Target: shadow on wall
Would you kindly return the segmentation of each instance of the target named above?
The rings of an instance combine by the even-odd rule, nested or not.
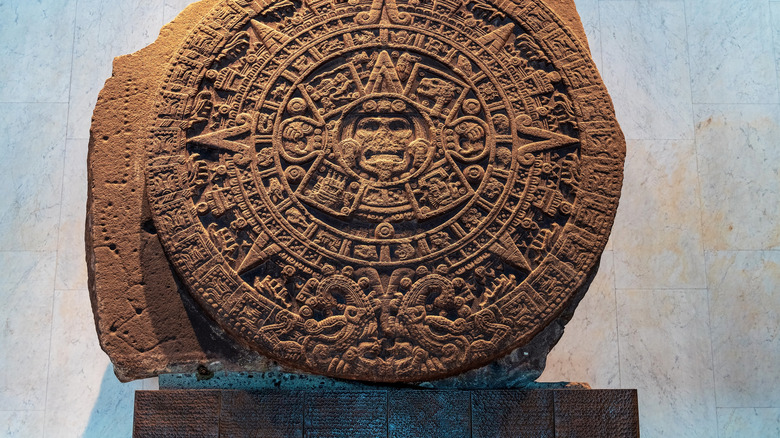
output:
[[[114,374],[113,366],[109,364],[106,368],[100,383],[100,389],[91,412],[89,420],[81,437],[86,438],[127,437],[132,436],[132,427],[134,403],[134,394],[136,390],[143,389],[141,381],[137,381],[129,383],[121,383]]]

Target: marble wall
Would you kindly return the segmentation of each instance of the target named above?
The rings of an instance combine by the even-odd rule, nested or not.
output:
[[[595,58],[613,99],[628,142],[625,185],[615,227],[596,281],[549,360],[543,381],[582,380],[600,388],[638,388],[642,437],[780,437],[780,143],[780,0],[577,0]],[[86,153],[91,111],[103,81],[111,74],[111,58],[137,50],[152,41],[163,24],[173,18],[190,0],[0,0],[0,101],[5,109],[0,120],[0,150],[8,153],[0,163],[0,180],[7,189],[0,197],[0,322],[0,437],[122,437],[131,433],[133,390],[156,387],[156,380],[119,384],[97,343],[87,294],[83,242],[86,183]]]

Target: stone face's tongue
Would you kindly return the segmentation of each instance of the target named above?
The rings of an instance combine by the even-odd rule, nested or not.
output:
[[[379,163],[386,162],[390,164],[403,161],[403,157],[399,155],[383,154],[375,155],[370,157],[370,161]]]

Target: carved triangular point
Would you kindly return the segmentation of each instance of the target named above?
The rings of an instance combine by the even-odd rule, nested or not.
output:
[[[498,53],[510,39],[513,35],[514,25],[512,22],[505,25],[478,39],[478,42],[488,47],[493,53]]]
[[[520,125],[517,129],[518,133],[528,136],[540,139],[539,141],[535,141],[524,145],[520,147],[520,154],[530,153],[534,153],[553,149],[579,143],[578,139],[554,132],[529,126]]]
[[[252,123],[250,122],[241,125],[217,131],[194,137],[188,140],[188,143],[195,144],[209,148],[225,150],[240,153],[246,152],[250,147],[246,144],[231,139],[231,138],[247,134],[252,131]]]
[[[505,233],[500,236],[497,242],[494,243],[489,249],[506,263],[518,269],[530,272],[532,271],[530,264],[524,255],[509,235]]]
[[[240,275],[268,261],[272,256],[281,251],[281,249],[275,242],[268,246],[269,236],[265,232],[257,238],[250,249],[237,270]]]
[[[282,45],[286,43],[290,40],[289,36],[274,29],[256,20],[252,19],[250,23],[257,36],[262,42],[265,47],[271,52],[273,52]]]
[[[394,64],[390,56],[387,51],[383,51],[379,54],[366,86],[366,91],[368,94],[385,92],[402,94],[403,88],[401,82]]]

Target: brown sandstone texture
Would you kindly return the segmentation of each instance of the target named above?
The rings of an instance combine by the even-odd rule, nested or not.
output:
[[[588,54],[585,37],[573,4],[566,0],[476,1],[372,0],[324,1],[203,0],[188,7],[147,49],[114,60],[114,73],[99,96],[90,139],[87,247],[91,297],[101,346],[110,355],[119,379],[130,380],[171,372],[292,370],[373,382],[417,382],[438,379],[438,386],[517,386],[534,381],[592,279],[609,233],[620,193],[625,145],[607,93]]]

